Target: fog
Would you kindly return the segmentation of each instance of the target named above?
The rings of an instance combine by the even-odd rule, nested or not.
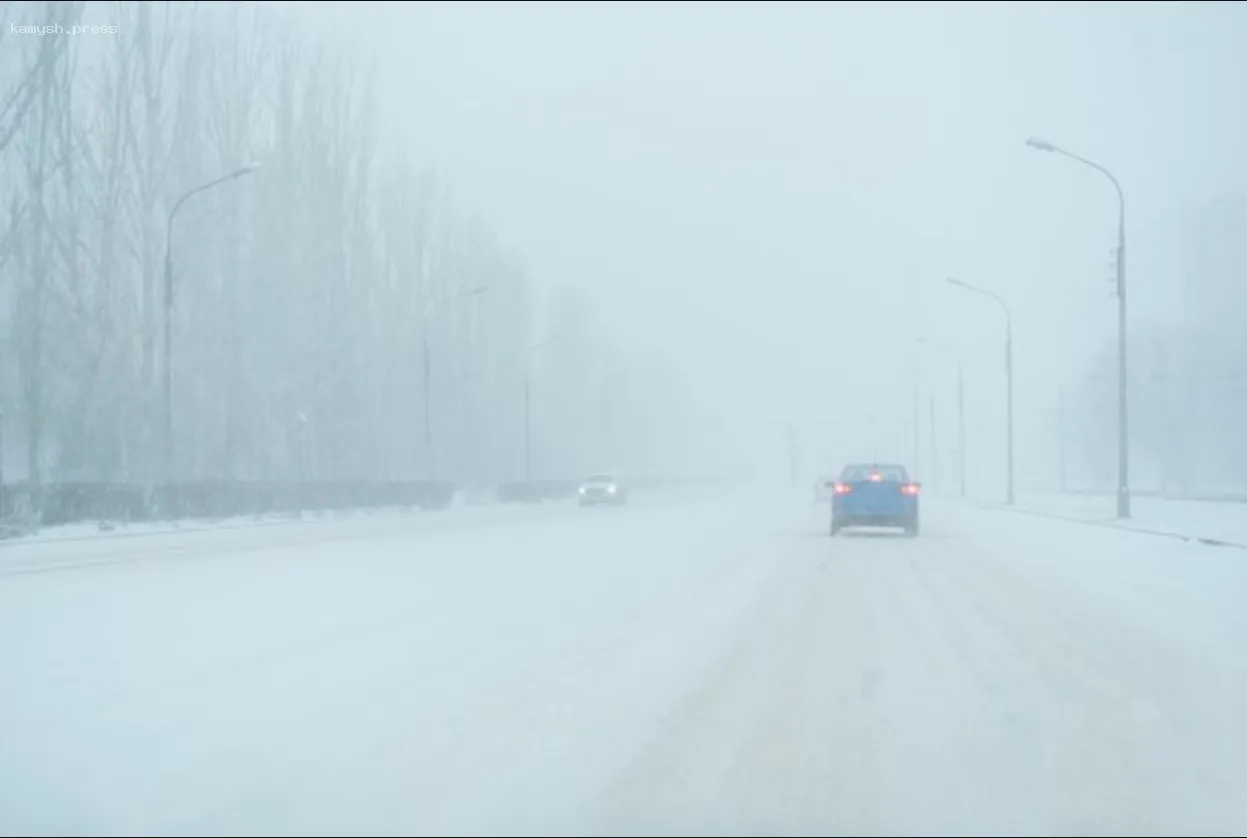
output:
[[[1247,834],[1247,562],[1247,6],[1240,3],[0,2],[0,831],[0,835]]]
[[[375,56],[393,126],[522,248],[537,284],[583,288],[626,344],[652,346],[681,371],[703,428],[720,428],[713,457],[782,474],[784,428],[799,428],[806,467],[831,469],[850,456],[913,460],[913,334],[950,344],[965,362],[968,483],[989,496],[1002,492],[1004,450],[1003,325],[993,304],[944,285],[950,274],[1005,296],[1014,316],[1018,479],[1051,485],[1059,479],[1058,394],[1066,386],[1071,437],[1106,397],[1109,425],[1087,448],[1113,448],[1113,380],[1096,380],[1094,393],[1077,398],[1082,377],[1101,374],[1099,355],[1115,351],[1114,262],[1117,196],[1098,173],[1025,146],[1034,134],[1110,168],[1126,191],[1130,318],[1142,376],[1149,325],[1176,322],[1181,311],[1210,328],[1214,317],[1239,318],[1207,296],[1242,304],[1232,287],[1198,288],[1179,227],[1182,214],[1223,193],[1241,194],[1247,172],[1241,162],[1244,13],[1235,5],[1174,4],[438,3],[398,5],[319,5],[307,19]],[[949,476],[956,470],[955,372],[946,355],[927,351],[918,354],[924,437],[930,399],[936,400],[936,448]],[[1079,474],[1085,484],[1112,486],[1111,464]],[[1226,412],[1241,404],[1241,387],[1225,386],[1216,403]],[[1241,216],[1216,234],[1228,242],[1247,232]]]
[[[1013,320],[1016,478],[1020,486],[1107,488],[1116,481],[1116,192],[1099,172],[1025,144],[1033,135],[1108,168],[1125,190],[1134,484],[1196,492],[1225,488],[1247,467],[1241,322],[1247,225],[1244,8],[1229,3],[322,3],[292,4],[4,4],[0,54],[0,265],[10,346],[2,379],[4,479],[160,481],[162,288],[167,211],[185,191],[255,160],[259,169],[187,202],[175,225],[174,478],[286,479],[293,475],[476,483],[571,478],[605,468],[657,480],[741,476],[810,480],[858,457],[905,462],[933,489],[954,489],[959,475],[957,364],[963,364],[966,491],[997,500],[1006,488],[1004,317],[992,300],[945,282],[951,276],[1005,298]],[[26,35],[10,27],[61,22],[116,27],[94,33]],[[425,331],[418,314],[445,291],[454,300]],[[531,406],[526,460],[523,399],[526,366]]]

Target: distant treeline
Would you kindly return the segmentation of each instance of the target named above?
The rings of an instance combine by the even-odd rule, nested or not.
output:
[[[155,487],[101,482],[66,482],[50,484],[34,489],[28,484],[15,484],[0,488],[0,515],[38,527],[87,522],[136,522],[175,519],[216,519],[323,510],[398,508],[437,510],[449,508],[461,488],[456,483],[443,481],[215,481],[187,482]],[[469,502],[536,503],[569,499],[577,493],[578,480],[563,479],[525,482],[511,482],[469,492]],[[638,490],[676,486],[686,482],[650,479],[628,484]]]

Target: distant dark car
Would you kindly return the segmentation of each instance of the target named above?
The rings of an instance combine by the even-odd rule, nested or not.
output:
[[[833,536],[843,529],[853,527],[887,527],[902,528],[907,536],[916,536],[919,531],[919,483],[911,480],[904,465],[869,463],[847,465],[843,470],[840,478],[832,483],[832,509],[830,531]]]
[[[627,500],[627,489],[621,483],[616,476],[609,474],[596,474],[589,477],[582,483],[579,489],[579,502],[581,506],[606,505],[624,505]]]

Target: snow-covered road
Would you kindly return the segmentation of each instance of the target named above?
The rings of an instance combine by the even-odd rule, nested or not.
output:
[[[825,513],[800,492],[758,490],[645,497],[626,509],[483,509],[181,534],[162,534],[0,547],[0,832],[7,834],[1115,834],[1242,834],[1247,824],[1247,558],[1240,552],[1070,522],[928,502],[922,537],[827,536]]]

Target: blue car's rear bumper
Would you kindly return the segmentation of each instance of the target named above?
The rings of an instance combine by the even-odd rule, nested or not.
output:
[[[906,527],[916,525],[919,515],[919,506],[917,498],[907,498],[900,501],[883,504],[855,503],[838,498],[833,501],[832,508],[833,521],[840,527],[857,526]]]

